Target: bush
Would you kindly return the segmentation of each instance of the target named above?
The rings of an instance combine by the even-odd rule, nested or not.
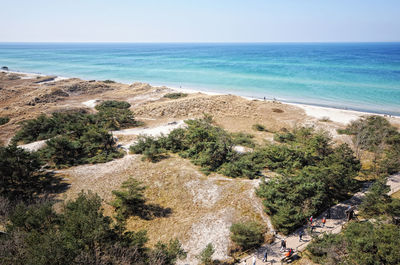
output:
[[[2,264],[37,264],[41,265],[50,264],[140,264],[147,265],[160,264],[173,265],[178,258],[183,258],[185,254],[178,240],[172,238],[168,244],[160,242],[152,249],[145,246],[148,240],[145,231],[125,231],[125,226],[115,225],[110,217],[104,215],[101,205],[102,201],[99,196],[90,192],[86,193],[81,192],[76,200],[66,202],[60,212],[53,211],[53,202],[46,201],[30,205],[20,204],[13,210],[7,223],[7,230],[0,238],[0,246],[2,250]]]
[[[254,222],[247,222],[243,223],[236,223],[232,225],[230,229],[231,235],[231,240],[243,250],[247,250],[256,247],[260,246],[263,242],[264,238],[264,231],[263,227],[259,224]]]
[[[334,148],[329,138],[322,132],[315,132],[310,128],[300,128],[290,132],[275,135],[284,144],[278,145],[269,145],[255,152],[259,159],[265,161],[266,167],[283,175],[262,183],[257,191],[257,195],[264,199],[265,210],[271,217],[272,222],[276,229],[287,235],[305,222],[308,216],[318,214],[331,205],[348,197],[358,186],[354,178],[360,170],[360,162],[355,158],[351,149],[346,145],[341,145]]]
[[[306,247],[311,252],[311,258],[313,262],[325,264],[363,264],[367,265],[380,264],[400,264],[400,253],[397,248],[400,244],[400,229],[394,225],[390,224],[373,224],[369,222],[354,222],[344,229],[343,234],[331,235],[333,234],[325,234],[322,238],[318,238]]]
[[[213,243],[209,243],[202,251],[197,257],[201,262],[201,264],[206,265],[211,265],[213,264],[212,255],[214,254],[215,250],[212,244]]]
[[[166,157],[166,151],[163,147],[162,141],[158,140],[151,136],[139,136],[137,143],[131,146],[130,147],[130,152],[136,154],[144,154],[143,159],[146,160],[153,162],[156,162],[165,157]]]
[[[5,124],[9,122],[10,120],[10,118],[8,117],[0,117],[0,126]]]
[[[169,93],[164,95],[163,97],[166,98],[172,99],[176,99],[184,97],[186,97],[189,95],[185,93],[178,92],[176,93]]]
[[[146,200],[144,196],[144,191],[147,187],[143,186],[142,187],[142,183],[132,178],[122,183],[122,191],[115,191],[117,190],[112,191],[113,195],[115,196],[115,200],[111,204],[115,207],[117,214],[118,219],[125,219],[130,216],[135,215],[141,215],[144,209]]]
[[[255,124],[251,127],[255,130],[258,131],[266,131],[266,127],[263,125],[259,124]]]
[[[106,100],[108,101],[104,101],[99,104],[95,106],[95,109],[100,110],[98,111],[104,110],[109,108],[126,109],[130,108],[131,106],[128,102],[122,101],[110,100]]]
[[[232,133],[232,140],[235,145],[240,145],[245,146],[250,148],[254,148],[255,146],[255,144],[253,140],[254,136],[253,135],[240,132],[238,133]]]
[[[111,80],[104,80],[103,83],[112,84],[110,83],[115,83],[115,81]]]
[[[37,194],[42,192],[44,186],[48,180],[47,177],[40,173],[40,169],[42,164],[37,154],[28,152],[13,145],[5,147],[0,147],[0,195],[12,199],[31,199]]]

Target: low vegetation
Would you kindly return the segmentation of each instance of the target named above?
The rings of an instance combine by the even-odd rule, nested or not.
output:
[[[145,230],[135,232],[126,230],[121,225],[114,224],[110,217],[104,216],[100,198],[97,194],[81,192],[76,200],[66,202],[61,212],[54,212],[52,201],[44,201],[28,205],[21,203],[8,211],[6,233],[0,237],[0,243],[2,264],[110,264],[135,264],[164,265],[175,264],[176,260],[186,256],[178,240],[172,239],[167,243],[160,242],[153,248],[146,247],[147,238]]]
[[[35,119],[23,122],[22,127],[16,134],[13,139],[14,143],[20,142],[27,143],[48,139],[47,146],[39,152],[42,159],[46,161],[52,166],[59,168],[81,164],[106,162],[116,158],[122,157],[123,153],[117,150],[113,137],[108,131],[140,125],[134,118],[132,112],[129,110],[130,104],[126,102],[112,101],[105,101],[96,107],[99,113],[93,114],[88,113],[84,111],[54,113],[50,116],[42,115]]]
[[[257,191],[257,195],[264,199],[265,210],[271,217],[274,227],[285,234],[288,234],[306,222],[307,217],[318,214],[331,205],[350,196],[357,187],[357,183],[354,179],[360,169],[360,162],[355,158],[351,149],[345,144],[334,147],[329,137],[324,132],[315,132],[310,128],[301,128],[294,131],[276,135],[275,139],[283,144],[267,146],[261,153],[266,157],[267,168],[281,174],[267,182],[263,182]]]
[[[360,212],[363,217],[373,218],[374,222],[368,221],[352,221],[344,230],[341,234],[325,234],[322,238],[317,238],[307,247],[310,253],[313,261],[323,264],[394,264],[400,264],[400,254],[399,250],[400,242],[400,230],[394,219],[400,217],[400,199],[392,198],[386,195],[389,190],[385,183],[385,180],[378,180],[369,190],[360,207]]]
[[[174,92],[176,93],[168,93],[163,96],[164,98],[175,99],[186,97],[188,96],[188,94],[179,92]]]
[[[31,199],[41,192],[48,179],[42,174],[41,169],[42,163],[36,153],[31,153],[19,148],[14,145],[12,145],[5,147],[0,147],[0,195],[9,199]]]
[[[339,133],[351,135],[356,151],[356,155],[360,156],[362,152],[369,152],[373,154],[373,159],[372,163],[373,165],[368,173],[372,173],[379,177],[381,175],[388,174],[392,174],[400,171],[400,134],[396,128],[390,124],[388,120],[380,116],[370,116],[352,122],[345,130],[338,130]]]
[[[400,230],[397,225],[366,222],[353,222],[346,227],[342,234],[325,234],[323,237],[315,239],[307,248],[310,252],[313,261],[321,264],[363,264],[367,265],[382,264],[395,265],[400,263],[400,254],[399,250],[400,240]]]
[[[231,235],[231,239],[242,251],[257,247],[263,243],[264,239],[264,228],[259,224],[255,222],[245,222],[243,223],[236,223],[232,225],[230,229]]]
[[[10,118],[8,117],[0,117],[0,126],[5,124],[9,122],[10,120]]]
[[[266,127],[264,125],[260,124],[254,124],[252,128],[257,131],[266,131]]]
[[[202,251],[197,257],[200,261],[202,265],[210,265],[214,264],[214,262],[212,258],[213,253],[214,255],[215,250],[212,244],[213,243],[209,243]]]

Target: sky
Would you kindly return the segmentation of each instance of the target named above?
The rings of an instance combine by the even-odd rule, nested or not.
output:
[[[195,0],[66,0],[0,0],[0,42],[361,42],[400,41],[400,0]]]

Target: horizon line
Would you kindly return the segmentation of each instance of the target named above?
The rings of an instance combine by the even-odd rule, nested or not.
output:
[[[178,41],[164,42],[160,41],[160,42],[132,41],[0,41],[1,44],[5,43],[6,44],[14,44],[12,43],[18,44],[22,43],[43,44],[61,44],[65,43],[86,44],[84,43],[91,44],[97,44],[95,43],[104,44],[118,43],[131,44],[303,44],[301,43],[308,44],[341,43],[345,44],[358,43],[400,43],[400,39],[395,41],[251,41],[247,42],[243,41],[236,42],[228,41],[227,42],[221,41],[207,41],[191,42],[181,41],[183,42]]]

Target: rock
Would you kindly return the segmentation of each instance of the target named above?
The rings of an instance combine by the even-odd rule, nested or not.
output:
[[[8,71],[10,69],[6,66],[1,67],[2,70]]]

